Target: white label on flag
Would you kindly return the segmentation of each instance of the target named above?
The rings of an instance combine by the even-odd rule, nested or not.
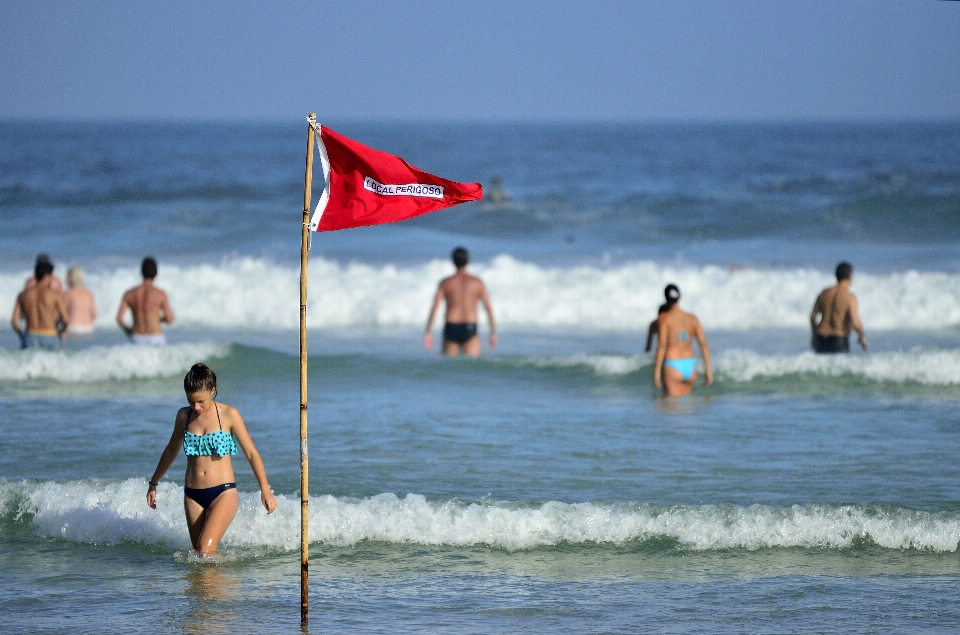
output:
[[[383,184],[379,182],[371,177],[368,176],[364,178],[364,189],[380,195],[389,196],[409,196],[433,198],[442,200],[444,197],[444,186],[425,184]]]

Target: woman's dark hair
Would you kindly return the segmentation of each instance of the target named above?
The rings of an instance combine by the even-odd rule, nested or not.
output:
[[[681,296],[679,288],[674,284],[670,284],[665,287],[664,294],[667,304],[668,305],[673,305],[679,300]]]
[[[195,363],[184,377],[184,391],[189,394],[203,391],[216,392],[217,384],[216,374],[209,367],[202,363]]]

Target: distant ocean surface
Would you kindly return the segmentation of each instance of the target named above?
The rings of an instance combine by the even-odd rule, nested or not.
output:
[[[465,204],[399,224],[313,235],[309,288],[311,632],[566,633],[957,632],[960,619],[960,122],[847,124],[322,124],[436,174],[462,181],[503,182],[511,200]],[[0,632],[286,633],[299,627],[298,284],[306,125],[11,122],[0,123],[0,305],[9,312],[39,252],[49,253],[62,279],[68,266],[81,265],[100,309],[95,337],[69,338],[63,352],[19,351],[13,330],[0,331]],[[220,400],[239,407],[265,462],[280,508],[269,518],[258,505],[255,482],[242,456],[234,458],[242,508],[223,541],[224,561],[203,564],[191,556],[182,510],[182,457],[161,484],[158,511],[145,506],[146,483],[172,430],[185,371],[197,360],[210,364],[220,379]],[[497,318],[501,345],[478,360],[446,359],[421,347],[422,331],[438,280],[454,271],[448,254],[458,244],[471,250],[471,270],[487,281]],[[689,400],[663,400],[650,387],[654,360],[642,347],[669,282],[682,288],[682,307],[699,315],[711,345],[716,381]],[[850,260],[871,350],[836,358],[809,351],[809,312],[840,260]],[[122,292],[139,282],[139,262],[153,255],[176,317],[165,348],[138,348],[125,343],[114,321]]]

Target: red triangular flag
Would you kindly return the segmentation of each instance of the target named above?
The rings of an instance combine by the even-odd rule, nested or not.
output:
[[[320,130],[318,148],[323,166],[325,187],[311,220],[311,230],[316,231],[329,231],[401,221],[457,204],[482,199],[482,186],[478,183],[459,183],[424,172],[410,165],[399,157],[373,149],[341,135],[327,127],[316,125]]]

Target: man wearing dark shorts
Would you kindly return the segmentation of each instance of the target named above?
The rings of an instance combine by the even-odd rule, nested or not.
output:
[[[459,247],[452,252],[452,259],[458,271],[440,283],[429,315],[424,336],[424,345],[428,350],[433,347],[432,323],[441,300],[446,302],[446,311],[442,350],[445,355],[457,355],[462,352],[468,355],[475,356],[480,354],[481,348],[480,338],[477,331],[477,302],[482,303],[486,312],[490,326],[489,347],[494,348],[497,342],[495,321],[486,287],[480,279],[467,273],[466,266],[469,261],[469,256],[465,248]]]
[[[461,346],[465,344],[472,339],[477,336],[477,323],[448,323],[444,325],[443,336],[444,341],[454,342]]]
[[[859,315],[857,298],[850,290],[853,279],[853,268],[848,262],[841,262],[836,269],[837,284],[822,291],[816,299],[810,318],[812,331],[812,346],[816,353],[849,353],[849,336],[851,328],[859,334],[858,340],[863,349],[867,351],[868,345]]]

